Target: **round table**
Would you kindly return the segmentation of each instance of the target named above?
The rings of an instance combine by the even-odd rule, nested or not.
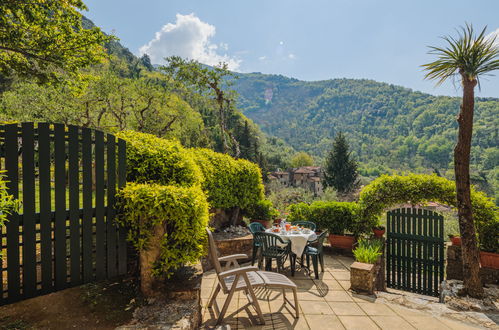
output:
[[[267,229],[266,232],[274,234],[279,236],[285,241],[291,241],[291,251],[296,254],[297,258],[301,258],[302,255],[307,244],[307,242],[316,240],[317,236],[313,230],[308,233],[299,232],[297,233],[293,233],[290,231],[272,232],[272,229]]]

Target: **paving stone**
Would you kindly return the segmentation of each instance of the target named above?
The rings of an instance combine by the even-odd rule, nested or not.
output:
[[[366,315],[364,312],[356,303],[352,302],[328,302],[332,309],[336,315]]]
[[[358,303],[362,310],[363,309],[366,314],[371,315],[397,315],[394,311],[384,304],[380,303]]]
[[[370,317],[366,316],[338,316],[344,327],[348,330],[364,330],[379,329],[379,327],[372,321]]]
[[[382,329],[387,329],[387,330],[391,329],[395,330],[408,329],[415,329],[410,324],[401,317],[399,316],[371,316],[371,319]]]
[[[322,297],[318,290],[309,290],[307,291],[298,291],[297,295],[299,301],[324,301],[324,297]]]
[[[403,316],[404,319],[417,329],[433,330],[446,329],[450,329],[448,326],[434,317],[430,316]]]
[[[311,329],[345,329],[338,317],[334,315],[305,315],[308,324]]]
[[[317,314],[334,315],[333,311],[327,302],[323,301],[323,302],[318,301],[310,302],[304,301],[299,302],[302,312],[307,315],[310,314]]]
[[[353,302],[353,300],[351,296],[345,291],[341,290],[342,291],[334,290],[330,290],[326,295],[325,297],[324,297],[326,301],[337,302]]]
[[[468,330],[479,329],[481,328],[477,327],[452,320],[445,317],[439,318],[439,320],[445,324],[451,329],[456,330]]]
[[[339,283],[339,282],[334,279],[327,279],[323,280],[314,280],[315,285],[318,290],[323,290],[321,289],[328,290],[344,290],[342,286]]]
[[[286,330],[290,329],[301,330],[306,330],[311,329],[308,324],[305,318],[305,315],[301,314],[297,320],[294,316],[294,314],[282,313],[272,313],[272,319],[273,325],[275,330]]]
[[[350,281],[350,272],[348,271],[333,271],[331,273],[334,278],[335,279],[341,281]]]
[[[351,286],[351,284],[349,280],[348,281],[346,280],[338,280],[338,282],[344,290],[349,290]]]

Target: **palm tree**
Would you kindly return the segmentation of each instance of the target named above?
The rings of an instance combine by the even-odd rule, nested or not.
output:
[[[436,79],[438,86],[449,78],[456,77],[460,79],[463,92],[463,96],[457,121],[459,126],[457,143],[454,150],[454,162],[459,226],[462,239],[462,244],[464,291],[472,297],[483,297],[483,289],[479,274],[479,254],[472,211],[470,192],[470,179],[469,168],[474,109],[474,92],[476,85],[480,86],[479,77],[489,75],[491,71],[499,69],[499,48],[495,43],[495,37],[489,37],[485,35],[486,27],[477,35],[474,31],[472,25],[467,24],[458,31],[458,37],[454,38],[450,36],[442,37],[447,43],[447,48],[431,47],[429,53],[438,56],[438,59],[422,66],[427,71],[425,79]]]

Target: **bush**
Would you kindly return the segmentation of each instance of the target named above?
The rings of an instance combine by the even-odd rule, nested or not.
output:
[[[14,199],[13,196],[8,194],[7,189],[6,182],[4,179],[4,171],[0,171],[0,226],[4,224],[7,219],[7,215],[11,214],[18,211],[19,205],[19,201]]]
[[[123,131],[115,135],[127,142],[127,181],[141,183],[155,183],[165,185],[177,185],[185,187],[189,187],[201,183],[203,179],[201,172],[189,153],[184,149],[178,141],[162,139],[150,134],[143,133],[132,131]]]
[[[365,230],[378,224],[381,214],[390,207],[399,204],[407,203],[418,204],[432,201],[455,207],[457,202],[455,187],[455,182],[435,175],[423,175],[411,174],[406,176],[394,175],[390,176],[384,175],[376,179],[362,189],[359,200],[360,212],[360,218],[359,227]],[[499,222],[498,208],[491,199],[482,192],[477,191],[472,187],[471,194],[473,213],[480,246],[483,251],[499,252],[498,230]]]
[[[356,261],[370,264],[374,264],[382,254],[383,242],[382,240],[378,240],[374,239],[374,240],[361,239],[358,243],[357,247],[353,252]]]
[[[264,198],[264,190],[261,173],[259,167],[255,164],[243,159],[237,160],[230,156],[225,154],[218,153],[208,149],[190,149],[190,153],[203,174],[204,178],[202,185],[203,189],[206,193],[211,206],[215,208],[228,209],[234,207],[239,207],[243,209],[256,204]]]
[[[290,214],[288,219],[292,222],[297,221],[310,221],[316,223],[318,229],[327,230],[333,234],[343,235],[347,231],[352,232],[357,235],[361,233],[357,229],[358,215],[358,207],[356,203],[349,202],[321,201],[316,201],[309,205],[304,203],[295,204],[290,206]]]
[[[244,214],[252,220],[273,220],[280,214],[273,206],[271,201],[265,199],[258,202],[250,208],[248,210],[244,210]]]
[[[187,263],[196,262],[204,253],[204,243],[206,239],[205,228],[208,224],[209,217],[208,206],[205,195],[198,186],[188,188],[172,186],[165,186],[154,184],[144,184],[128,183],[118,194],[118,202],[121,210],[118,222],[129,228],[128,239],[139,250],[146,249],[154,226],[163,223],[167,231],[162,241],[161,256],[154,266],[154,275],[164,275],[168,277],[177,269]]]

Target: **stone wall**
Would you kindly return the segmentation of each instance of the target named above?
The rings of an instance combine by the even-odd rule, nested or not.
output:
[[[253,242],[253,238],[251,234],[245,236],[231,239],[219,240],[215,241],[219,253],[219,257],[236,254],[246,254],[249,258],[245,260],[239,260],[238,263],[243,263],[251,260]],[[202,261],[203,270],[205,271],[209,270],[213,268],[209,256],[206,256]]]
[[[461,246],[455,246],[449,244],[447,247],[447,256],[446,275],[446,279],[450,280],[453,279],[459,280],[463,280],[462,265],[462,257]],[[485,268],[480,268],[480,274],[483,284],[499,284],[499,270],[495,269]]]

